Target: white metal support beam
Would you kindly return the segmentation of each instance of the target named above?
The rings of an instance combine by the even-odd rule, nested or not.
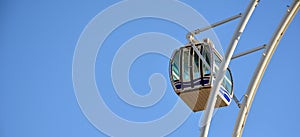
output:
[[[253,49],[251,49],[247,51],[234,55],[233,55],[232,59],[234,59],[238,58],[242,56],[244,56],[257,51],[261,50],[266,48],[266,45],[262,45],[264,46],[257,47]]]
[[[252,14],[255,8],[259,2],[259,0],[251,0],[251,1],[243,15],[236,29],[229,45],[226,51],[225,57],[221,64],[220,68],[217,74],[216,81],[215,81],[207,103],[206,110],[204,111],[203,118],[201,122],[200,137],[207,137],[208,135],[210,124],[212,117],[217,98],[217,93],[219,92],[221,83],[224,77],[225,73],[233,54],[237,44]]]
[[[269,63],[284,33],[293,19],[299,9],[300,5],[300,0],[294,0],[292,4],[286,13],[282,20],[268,44],[265,51],[262,56],[260,61],[254,73],[251,81],[249,84],[248,89],[244,97],[244,99],[235,124],[234,130],[232,136],[235,137],[241,137],[242,135],[246,120],[253,101],[255,95],[258,87]]]
[[[210,25],[211,26],[207,26],[203,28],[197,29],[191,32],[187,33],[186,37],[188,41],[189,40],[190,40],[191,37],[194,37],[194,35],[200,34],[200,33],[208,30],[221,25],[229,22],[239,18],[242,17],[242,13],[240,13],[236,15],[223,20]]]

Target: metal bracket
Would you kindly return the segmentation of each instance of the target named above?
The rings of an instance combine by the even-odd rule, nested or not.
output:
[[[228,18],[224,20],[217,22],[209,26],[207,26],[203,28],[197,29],[191,32],[188,32],[186,35],[186,39],[190,40],[191,37],[193,37],[198,34],[205,31],[218,26],[231,21],[241,17],[242,15],[242,13],[240,13],[236,15]]]
[[[233,95],[233,99],[239,108],[241,108],[241,106],[240,99],[239,101],[235,95],[234,93]]]
[[[257,51],[261,50],[266,48],[266,44],[263,45],[258,47],[257,47],[253,49],[248,50],[238,54],[234,55],[231,59],[232,60],[239,57],[244,56]]]

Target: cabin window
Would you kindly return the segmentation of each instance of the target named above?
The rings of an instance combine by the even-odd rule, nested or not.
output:
[[[224,87],[228,90],[229,94],[231,94],[233,89],[232,90],[232,86],[233,82],[232,84],[232,79],[229,69],[227,69],[224,79],[226,82]]]
[[[209,65],[210,65],[210,52],[208,47],[206,45],[203,51],[203,54],[202,54],[205,60],[208,64]],[[209,66],[207,66],[203,63],[203,66],[204,76],[209,76],[211,72],[210,71]]]
[[[221,85],[227,90],[229,94],[231,94],[233,89],[232,88],[232,80],[231,75],[229,70],[227,68],[227,70]],[[213,54],[214,58],[214,63],[215,61],[214,70],[215,75],[218,71],[221,64],[221,60],[216,54],[216,53]]]
[[[214,58],[213,56],[215,64],[214,67],[215,65],[215,71],[216,73],[219,69],[220,63],[221,65],[221,60],[216,54],[216,53],[213,54]]]
[[[179,70],[180,62],[179,64],[180,61],[179,56],[180,58],[180,54],[179,50],[175,52],[172,64],[172,73],[173,81],[178,81],[180,78],[180,68]]]
[[[226,73],[223,80],[222,85],[228,92],[230,95],[232,92],[232,81],[229,70],[227,69]]]
[[[213,67],[214,77],[216,77],[216,73],[218,72],[220,64],[221,64],[221,59],[217,56],[215,52],[214,51],[213,57],[214,63]]]
[[[190,63],[189,65],[190,60],[190,56],[189,49],[184,49],[183,52],[183,61],[182,66],[183,64],[182,68],[183,66],[183,81],[186,82],[190,81]]]
[[[193,70],[194,72],[194,76],[193,74],[194,79],[200,78],[200,74],[199,61],[200,59],[196,52],[194,50],[194,66]]]

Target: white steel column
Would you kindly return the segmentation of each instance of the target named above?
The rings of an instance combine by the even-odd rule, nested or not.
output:
[[[300,0],[294,0],[294,1],[290,8],[288,9],[286,14],[282,20],[280,24],[276,30],[273,36],[269,42],[264,53],[263,54],[250,83],[249,84],[247,92],[244,97],[244,99],[235,124],[234,130],[232,136],[235,137],[241,137],[247,117],[252,104],[252,102],[256,93],[258,87],[260,83],[266,69],[272,57],[274,52],[276,49],[278,44],[287,28],[299,9],[300,5]]]
[[[207,103],[206,110],[204,111],[204,115],[202,120],[201,122],[200,137],[207,137],[209,130],[210,124],[212,117],[217,98],[217,93],[218,93],[220,89],[220,85],[224,77],[225,73],[233,54],[240,37],[244,30],[255,8],[259,2],[259,0],[252,0],[246,9],[246,10],[243,14],[241,19],[236,29],[229,45],[227,48],[226,53],[224,59],[221,64],[220,68],[217,74],[216,81],[215,81]]]

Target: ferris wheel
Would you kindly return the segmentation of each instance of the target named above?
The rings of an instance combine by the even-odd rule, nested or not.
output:
[[[292,4],[288,8],[285,14],[270,40],[268,44],[264,44],[256,48],[234,55],[233,54],[241,36],[252,14],[259,2],[259,0],[251,0],[248,6],[243,14],[239,14],[229,18],[206,27],[189,32],[186,36],[188,41],[187,44],[174,51],[172,56],[171,56],[169,68],[170,81],[175,92],[186,104],[193,112],[204,111],[204,115],[200,131],[200,137],[207,137],[214,108],[223,107],[227,106],[234,100],[240,109],[235,125],[232,136],[235,137],[241,137],[248,114],[258,87],[269,63],[281,39],[289,25],[297,13],[300,7],[300,0],[293,0]],[[234,94],[234,83],[232,74],[229,66],[230,60],[249,54],[259,50],[264,50],[264,51],[249,84],[241,104]],[[223,56],[216,50],[212,41],[208,38],[201,40],[197,40],[194,36],[202,32],[223,24],[238,18],[241,18],[226,51],[225,55]]]

